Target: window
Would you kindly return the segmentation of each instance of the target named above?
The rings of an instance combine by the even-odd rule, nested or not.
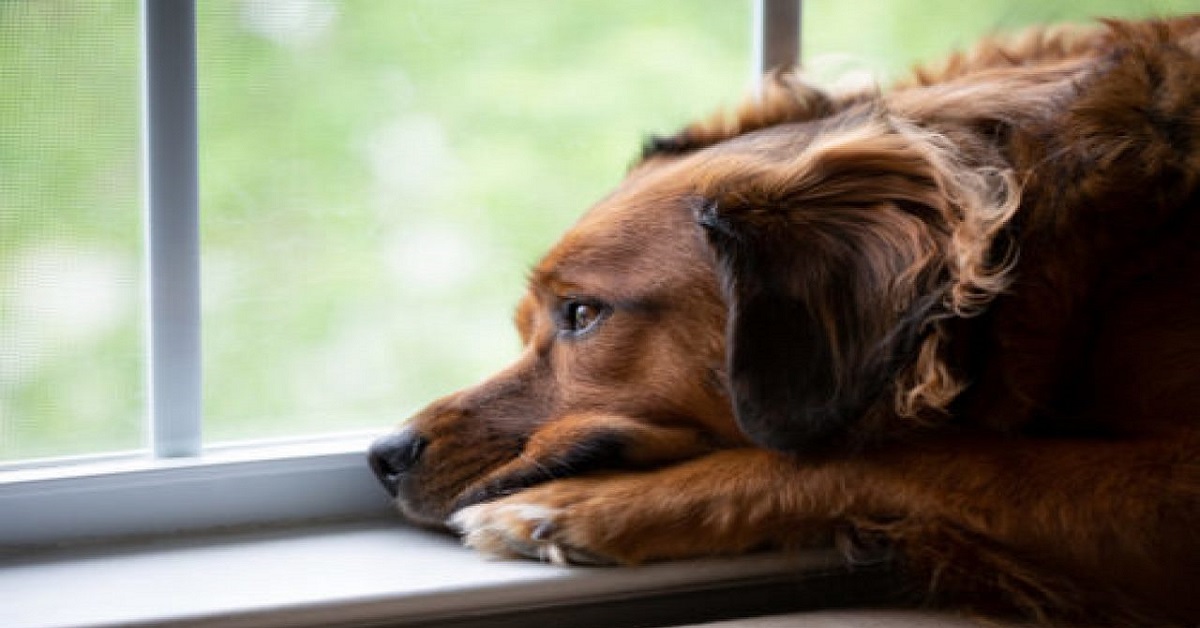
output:
[[[179,362],[153,373],[159,388],[201,386],[205,444],[379,428],[397,422],[431,398],[493,371],[514,354],[518,344],[507,318],[527,267],[588,202],[618,180],[645,130],[675,126],[744,87],[748,54],[747,5],[716,0],[644,3],[631,0],[570,2],[248,0],[197,4],[194,28],[198,138],[200,373],[178,373]],[[0,97],[3,151],[0,321],[0,461],[154,448],[144,424],[148,368],[147,313],[141,298],[154,273],[142,273],[139,8],[137,0],[104,0],[80,5],[34,2],[4,3],[0,34],[6,90]],[[163,277],[163,311],[198,302],[178,274]],[[161,260],[150,247],[150,265],[188,263],[165,223]],[[162,400],[162,412],[199,416],[190,398]],[[151,62],[169,63],[174,51],[151,52]],[[162,127],[179,128],[168,106]],[[179,193],[174,177],[157,188]]]
[[[251,0],[196,4],[194,20],[177,20],[193,2],[144,0],[164,21],[147,20],[147,38],[168,48],[150,55],[149,65],[195,62],[198,143],[166,141],[194,180],[200,210],[186,242],[143,237],[142,179],[140,21],[147,16],[138,0],[96,0],[83,4],[21,0],[0,4],[0,257],[0,464],[0,543],[359,512],[381,506],[360,457],[365,437],[327,438],[328,433],[385,428],[439,394],[469,383],[505,363],[517,346],[507,318],[527,267],[588,204],[619,180],[643,132],[668,130],[733,99],[748,83],[751,4],[718,0],[572,0],[568,2],[460,0]],[[834,0],[806,1],[804,54],[819,79],[863,68],[883,78],[989,30],[1100,14],[1130,16],[1188,10],[1187,0],[1073,2],[886,0],[863,7]],[[202,432],[206,455],[173,462],[121,454],[79,465],[55,457],[156,450],[169,455],[198,453]],[[183,333],[164,333],[167,355],[152,363],[165,316],[174,316]],[[760,0],[759,11],[787,10],[796,0]],[[120,517],[141,502],[155,504],[154,516]],[[177,178],[156,189],[186,197],[188,184]],[[156,429],[147,429],[147,404],[162,402]],[[179,111],[150,90],[150,110]],[[148,309],[142,293],[177,266],[164,279]],[[236,499],[218,487],[236,480]],[[191,84],[170,65],[165,76]],[[206,490],[182,495],[180,482]],[[316,484],[299,493],[300,475]]]
[[[222,3],[99,0],[85,5],[21,2],[0,5],[0,50],[25,50],[27,55],[4,55],[4,73],[38,88],[0,93],[2,119],[0,146],[5,164],[22,162],[21,179],[0,173],[0,269],[0,392],[0,512],[0,545],[382,511],[385,503],[362,461],[368,433],[396,423],[431,398],[482,376],[515,355],[518,343],[508,319],[526,269],[583,208],[619,179],[646,131],[675,127],[745,88],[749,55],[748,4],[713,0],[544,2],[307,0],[246,0]],[[111,310],[123,316],[111,355],[97,353],[50,323],[95,335],[118,325],[99,316]],[[101,264],[92,248],[113,249],[96,234],[116,234],[122,263]],[[20,162],[40,149],[60,161]],[[94,437],[85,424],[113,431],[111,438]],[[49,305],[26,315],[33,294]],[[112,396],[102,415],[93,397]],[[102,196],[119,191],[122,205]],[[69,365],[68,378],[51,367]]]
[[[981,36],[990,33],[1013,31],[1029,25],[1068,22],[1086,23],[1100,17],[1133,18],[1164,16],[1194,12],[1198,6],[1192,0],[1062,0],[1055,2],[1036,0],[985,0],[981,2],[957,2],[953,0],[883,0],[870,3],[869,11],[859,4],[834,0],[804,0],[804,56],[807,69],[823,82],[865,71],[883,82],[899,76],[917,62],[933,60],[951,50],[969,46]]]

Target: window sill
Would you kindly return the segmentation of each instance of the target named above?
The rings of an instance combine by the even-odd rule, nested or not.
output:
[[[0,471],[0,625],[6,628],[138,626],[443,626],[475,628],[569,625],[574,628],[669,625],[877,601],[888,586],[885,570],[850,570],[833,550],[668,563],[628,569],[564,568],[524,561],[493,561],[461,547],[453,537],[408,527],[395,516],[365,461],[366,437],[209,450],[194,459],[158,460],[135,457]]]
[[[712,559],[629,568],[566,568],[530,562],[489,560],[460,547],[452,537],[410,528],[392,519],[285,529],[44,551],[0,559],[0,624],[10,628],[154,625],[191,626],[523,626],[536,625],[609,626],[660,625],[831,606],[862,599],[863,590],[878,590],[879,572],[851,573],[834,552],[818,550],[788,554],[765,554],[725,560]]]
[[[140,455],[117,456],[68,464],[0,468],[0,555],[33,547],[67,543],[148,537],[295,522],[341,520],[384,516],[390,512],[386,495],[367,467],[365,452],[371,437],[356,435],[343,438],[320,438],[307,441],[256,443],[207,450],[196,458],[153,459]]]

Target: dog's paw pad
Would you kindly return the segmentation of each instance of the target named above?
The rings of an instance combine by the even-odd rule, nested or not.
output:
[[[614,561],[563,542],[559,520],[562,510],[526,503],[506,503],[502,501],[474,505],[456,512],[447,523],[461,534],[465,545],[485,553],[502,557],[524,557],[560,565],[611,565]]]

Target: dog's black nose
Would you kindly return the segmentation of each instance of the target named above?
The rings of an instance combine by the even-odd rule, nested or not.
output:
[[[378,439],[369,448],[368,457],[371,468],[389,493],[395,497],[402,476],[411,470],[418,461],[428,442],[411,427],[406,428]]]

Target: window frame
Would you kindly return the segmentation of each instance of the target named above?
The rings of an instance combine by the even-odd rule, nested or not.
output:
[[[141,5],[143,145],[148,321],[148,415],[151,451],[156,458],[196,457],[202,450],[202,386],[200,292],[199,162],[198,147],[195,0],[169,3],[163,0],[142,0]]]
[[[278,523],[386,516],[391,511],[388,499],[369,472],[364,453],[372,435],[361,432],[307,439],[261,441],[209,448],[202,443],[200,312],[200,261],[196,81],[195,0],[142,0],[143,137],[146,249],[149,453],[111,454],[0,464],[0,550],[88,540],[134,537]],[[757,81],[767,72],[799,62],[801,0],[753,0],[751,76]]]

